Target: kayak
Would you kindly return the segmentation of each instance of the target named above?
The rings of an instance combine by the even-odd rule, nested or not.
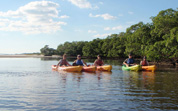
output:
[[[56,65],[52,65],[51,68],[52,66],[52,70],[56,70]]]
[[[156,69],[156,65],[152,65],[148,66],[142,66],[142,70],[145,71],[150,71],[154,72]]]
[[[136,65],[128,67],[127,68],[124,64],[122,67],[122,70],[133,71],[137,71],[141,70],[141,65]]]
[[[83,66],[82,71],[89,72],[95,72],[96,71],[96,67],[94,66],[90,66],[86,67],[88,66]]]
[[[71,72],[81,72],[82,68],[82,66],[69,66],[65,67],[67,66],[61,66],[63,67],[58,67],[57,71],[58,70]],[[54,69],[56,69],[56,65],[52,65],[52,69],[56,70]]]
[[[112,65],[106,65],[102,66],[97,66],[97,70],[100,71],[109,71],[109,73],[112,69]]]

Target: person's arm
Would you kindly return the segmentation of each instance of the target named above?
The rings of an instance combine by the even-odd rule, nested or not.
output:
[[[66,61],[68,66],[72,66],[67,62],[69,61]]]
[[[134,66],[132,65],[137,65],[135,62],[134,58],[133,60],[133,64],[128,64],[130,65]]]
[[[147,64],[149,67],[149,62],[147,60]]]
[[[141,60],[140,65],[142,65],[142,61]]]
[[[72,64],[72,66],[76,66],[76,61],[78,60],[75,60]]]
[[[86,66],[87,66],[86,62],[82,60],[85,65]]]
[[[102,59],[102,67],[104,65],[104,61]]]
[[[62,60],[59,60],[58,65],[57,63],[56,69],[58,69],[59,65],[60,63],[61,65]]]
[[[96,62],[97,60],[94,61],[94,66],[97,66]]]
[[[129,59],[127,59],[122,63],[125,65],[128,67],[129,67],[129,64],[127,64],[127,60]]]

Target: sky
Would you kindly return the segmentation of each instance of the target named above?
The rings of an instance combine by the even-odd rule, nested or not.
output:
[[[51,48],[57,49],[57,46],[66,42],[79,41],[91,41],[97,38],[105,38],[109,35],[114,34],[118,34],[121,32],[125,32],[127,28],[131,26],[140,22],[146,23],[150,23],[152,22],[150,18],[156,16],[160,11],[165,10],[171,8],[175,10],[178,8],[178,0],[1,0],[0,3],[0,54],[12,54],[29,53],[33,53],[40,52],[40,49],[47,45]]]

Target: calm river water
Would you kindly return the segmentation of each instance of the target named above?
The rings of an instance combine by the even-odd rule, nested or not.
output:
[[[21,111],[27,110],[50,111],[54,110],[79,111],[84,111],[88,110],[95,111],[109,111],[128,110],[126,111],[135,110],[158,110],[178,110],[178,69],[173,67],[169,68],[159,67],[155,73],[149,72],[136,72],[122,71],[121,66],[122,62],[115,60],[109,61],[105,61],[106,64],[111,64],[113,67],[112,72],[103,72],[89,73],[85,72],[77,73],[59,72],[51,70],[51,65],[57,64],[58,60],[51,60],[39,58],[0,58],[0,111],[12,110]],[[92,64],[91,60],[86,60],[88,64]]]

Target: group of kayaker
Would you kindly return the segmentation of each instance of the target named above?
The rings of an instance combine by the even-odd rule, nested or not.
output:
[[[133,56],[131,52],[128,56],[129,58],[126,59],[123,63],[123,65],[126,65],[127,67],[136,65],[135,60],[134,61]],[[146,56],[144,56],[142,61],[140,63],[141,66],[148,66],[149,64],[147,60],[146,61]]]
[[[63,60],[62,58],[57,65],[56,69],[57,68],[60,66],[76,66],[80,65],[83,66],[87,66],[87,63],[83,60],[81,59],[81,55],[77,55],[77,59],[74,61],[72,65],[70,65],[66,59],[67,58],[65,53],[63,56]],[[123,65],[127,66],[127,67],[131,66],[136,65],[135,60],[134,61],[133,56],[131,52],[128,56],[128,57],[125,61],[124,59]],[[100,55],[97,55],[97,59],[94,61],[93,65],[96,66],[103,66],[104,64],[103,60],[102,60]],[[147,60],[146,61],[146,56],[144,56],[142,62],[141,60],[140,65],[144,66],[148,66],[149,64]]]
[[[77,59],[74,61],[72,65],[70,65],[66,59],[67,58],[65,53],[63,56],[63,59],[59,60],[59,64],[58,62],[56,69],[57,68],[60,66],[76,66],[80,65],[83,66],[87,66],[87,63],[83,60],[81,59],[81,55],[77,55]],[[104,64],[103,60],[101,59],[100,55],[98,55],[96,60],[95,60],[93,65],[96,66],[103,66]]]

